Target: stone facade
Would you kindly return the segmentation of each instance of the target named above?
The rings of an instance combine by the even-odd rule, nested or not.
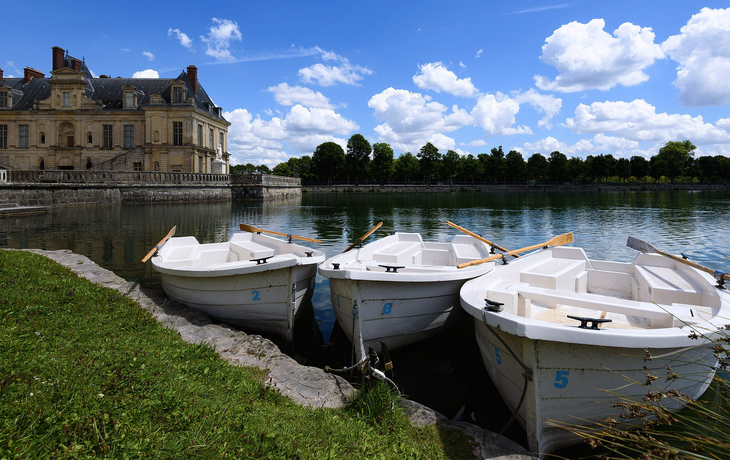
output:
[[[111,78],[106,76],[94,77],[84,62],[70,56],[58,47],[54,47],[51,76],[47,78],[42,72],[26,67],[23,78],[5,78],[0,68],[0,169],[21,170],[82,170],[149,171],[209,173],[229,173],[229,156],[227,149],[228,123],[222,116],[222,109],[214,104],[198,81],[196,67],[191,65],[175,79]]]

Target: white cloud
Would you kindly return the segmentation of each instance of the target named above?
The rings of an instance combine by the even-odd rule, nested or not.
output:
[[[461,60],[459,63],[460,67],[465,68],[467,67]]]
[[[476,95],[478,91],[471,81],[472,78],[458,79],[455,73],[449,70],[440,62],[426,64],[419,67],[420,73],[413,77],[414,84],[422,89],[429,89],[438,92],[444,92],[458,96],[469,97]]]
[[[525,142],[521,151],[531,153],[540,153],[547,157],[554,151],[558,151],[568,156],[585,156],[590,154],[607,153],[611,153],[618,157],[629,157],[633,155],[639,147],[639,143],[628,139],[601,134],[597,134],[593,139],[581,139],[572,145],[559,141],[553,137],[549,137],[533,142]]]
[[[139,71],[135,72],[132,76],[132,78],[159,78],[159,74],[156,70],[150,69],[145,69],[147,70]]]
[[[651,28],[644,28],[628,23],[623,24],[613,32],[613,36],[604,31],[605,23],[603,19],[594,19],[586,24],[575,22],[563,25],[547,38],[542,48],[541,60],[557,69],[560,74],[552,81],[543,76],[536,75],[534,79],[539,89],[546,90],[568,92],[582,91],[592,89],[607,90],[617,85],[632,86],[648,80],[649,76],[642,71],[657,60],[665,58],[660,46],[654,43],[654,34]]]
[[[471,147],[478,147],[483,146],[487,144],[485,140],[481,139],[477,139],[469,142],[465,144],[461,144],[461,145],[465,145]]]
[[[532,134],[531,128],[525,126],[513,127],[515,123],[515,116],[519,111],[520,105],[518,101],[498,92],[495,94],[487,94],[480,96],[471,113],[474,120],[474,124],[480,127],[487,133],[491,135]]]
[[[436,135],[450,132],[473,123],[473,117],[466,111],[454,106],[449,114],[447,107],[437,102],[432,102],[429,96],[404,90],[397,90],[391,87],[374,96],[369,100],[368,105],[373,111],[376,118],[385,122],[373,128],[382,141],[390,143],[396,150],[407,151],[415,151],[431,139],[437,138],[443,141],[445,139]]]
[[[525,92],[516,94],[515,99],[519,104],[528,103],[539,112],[546,115],[538,122],[538,126],[550,129],[551,127],[551,119],[560,112],[562,105],[562,99],[554,97],[555,96],[541,94],[532,88]]]
[[[364,76],[372,74],[371,70],[365,67],[351,64],[347,58],[338,55],[331,51],[325,51],[317,48],[321,53],[322,60],[328,61],[333,60],[339,62],[339,65],[327,65],[320,63],[299,70],[299,74],[301,81],[310,84],[316,84],[320,86],[332,86],[338,84],[346,84],[355,86],[359,86],[358,82],[364,78]]]
[[[484,50],[483,49],[479,49],[476,54],[475,57],[475,59],[481,58],[480,57]]]
[[[276,86],[269,87],[267,91],[272,92],[277,103],[286,106],[292,106],[296,104],[300,104],[307,107],[322,108],[334,108],[329,102],[329,99],[319,92],[316,92],[308,88],[299,86],[290,86],[286,83],[282,83]]]
[[[155,59],[155,55],[152,53],[148,51],[144,51],[142,54],[148,58],[151,61]]]
[[[203,42],[206,43],[207,47],[205,54],[213,57],[219,61],[232,61],[234,59],[229,49],[232,41],[240,41],[242,38],[238,25],[235,21],[224,19],[212,18],[214,25],[210,27],[209,33],[205,36],[200,37]]]
[[[181,45],[190,50],[192,50],[192,41],[188,35],[178,29],[169,28],[167,34],[169,37],[173,37],[179,41]]]
[[[727,125],[723,119],[719,121],[717,126],[705,122],[702,116],[693,117],[689,115],[660,113],[656,113],[655,107],[643,100],[639,99],[630,102],[615,101],[595,102],[590,105],[579,104],[575,111],[575,116],[566,120],[566,125],[575,133],[611,133],[624,138],[636,141],[648,141],[665,143],[672,140],[679,140],[690,139],[695,145],[721,143],[730,142],[730,132],[726,131]]]
[[[265,120],[258,116],[255,117],[245,109],[240,108],[223,114],[231,124],[229,131],[229,150],[233,155],[236,164],[246,163],[263,164],[272,167],[287,160],[290,156],[287,152],[292,151],[298,155],[311,154],[318,144],[331,141],[346,147],[347,140],[336,136],[344,136],[358,129],[358,125],[330,109],[322,108],[308,108],[296,103],[282,118],[278,116]]]
[[[662,49],[670,58],[678,63],[677,78],[673,85],[679,89],[679,99],[682,104],[689,106],[716,106],[730,104],[730,47],[730,9],[715,9],[704,8],[696,14],[681,29],[681,34],[669,37],[662,45]]]

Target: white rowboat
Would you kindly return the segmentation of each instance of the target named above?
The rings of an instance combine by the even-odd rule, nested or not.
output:
[[[563,426],[590,426],[609,417],[620,420],[621,408],[611,406],[615,403],[640,402],[648,391],[675,390],[692,398],[700,397],[713,379],[716,361],[707,339],[730,320],[730,297],[726,290],[716,289],[713,277],[661,255],[641,253],[631,264],[589,260],[581,248],[560,247],[547,249],[530,254],[466,283],[461,290],[461,306],[474,317],[477,340],[485,367],[504,400],[526,431],[530,450],[544,454],[580,440]],[[666,398],[661,404],[672,409],[682,406],[676,399]],[[568,315],[590,319],[582,329],[578,320],[570,319]],[[649,387],[645,385],[649,374],[658,377]],[[484,299],[503,304],[489,308]],[[604,318],[612,321],[590,329]],[[700,339],[689,338],[694,330]],[[680,378],[666,378],[674,373]]]
[[[459,306],[459,290],[465,281],[488,272],[494,267],[493,262],[460,270],[456,268],[457,264],[488,256],[490,248],[484,243],[468,236],[458,235],[449,243],[423,242],[419,233],[396,233],[365,246],[327,259],[319,268],[319,273],[329,279],[331,298],[338,323],[355,346],[358,361],[365,356],[368,346],[380,350],[379,342],[383,341],[391,350],[434,335],[463,317],[463,311]]]
[[[195,237],[172,238],[166,241],[152,261],[153,268],[161,274],[162,286],[168,297],[207,314],[218,321],[253,331],[277,334],[291,340],[295,318],[301,304],[310,300],[314,289],[317,265],[324,260],[324,253],[320,251],[261,234],[244,232],[234,234],[227,243],[200,244]]]

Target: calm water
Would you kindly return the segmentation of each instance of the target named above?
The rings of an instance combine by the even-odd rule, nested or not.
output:
[[[726,240],[730,227],[730,192],[617,192],[541,194],[533,193],[365,193],[307,194],[292,199],[261,202],[226,202],[191,204],[120,205],[57,209],[48,215],[0,219],[0,248],[70,249],[125,278],[150,288],[160,289],[159,278],[149,263],[141,265],[140,260],[173,226],[177,225],[177,236],[194,236],[202,243],[226,241],[244,223],[267,229],[320,239],[323,244],[315,245],[329,256],[337,254],[380,221],[385,223],[368,241],[395,231],[422,233],[424,240],[447,241],[459,232],[444,223],[451,221],[509,249],[522,247],[546,241],[555,235],[573,231],[576,245],[583,247],[590,258],[631,261],[637,252],[625,246],[629,235],[648,241],[658,248],[675,254],[684,253],[696,262],[725,271],[730,270],[730,249]],[[461,342],[472,333],[468,323],[463,330],[416,346],[415,351],[398,366],[397,379],[412,398],[451,416],[464,404],[463,399],[452,401],[443,394],[478,392],[484,378],[474,344]],[[312,354],[314,349],[326,349],[324,344],[342,341],[337,332],[326,280],[319,277],[313,300],[313,345],[290,354]],[[433,355],[443,352],[445,342],[456,349],[470,347],[468,353],[446,353],[446,364],[428,377],[428,391],[424,390],[422,368],[433,368]],[[481,425],[498,431],[502,426],[491,426],[489,419]],[[449,361],[454,354],[472,361]],[[409,378],[421,384],[408,384]],[[320,358],[309,363],[322,363]],[[323,359],[332,362],[332,355]]]

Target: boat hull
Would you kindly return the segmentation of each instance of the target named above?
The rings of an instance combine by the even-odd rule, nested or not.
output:
[[[621,421],[622,408],[612,406],[617,403],[641,401],[648,392],[675,390],[691,398],[697,398],[702,395],[712,381],[716,361],[710,348],[706,345],[678,348],[620,348],[531,339],[506,333],[498,328],[486,326],[482,320],[475,318],[476,335],[483,362],[489,375],[511,412],[517,411],[516,418],[526,431],[530,450],[542,454],[581,441],[567,428],[592,426],[610,417]],[[682,405],[676,400],[667,397],[661,404],[670,409],[678,409]],[[523,364],[532,370],[531,380],[525,381]],[[667,380],[669,370],[683,378]],[[647,375],[659,377],[646,387]],[[524,401],[519,404],[524,390]]]
[[[288,340],[292,340],[292,331],[297,314],[301,305],[311,300],[316,276],[316,265],[299,265],[253,273],[232,274],[227,276],[193,277],[161,274],[163,289],[169,297],[190,307],[203,312],[218,321],[252,331],[281,335]]]
[[[356,336],[360,336],[365,350],[370,346],[379,351],[381,340],[392,350],[432,336],[467,316],[459,304],[459,291],[465,280],[442,281],[427,283],[372,281],[331,278],[329,282],[332,302],[338,322],[349,339],[353,341],[353,329]],[[357,316],[353,322],[353,308],[357,305]]]

